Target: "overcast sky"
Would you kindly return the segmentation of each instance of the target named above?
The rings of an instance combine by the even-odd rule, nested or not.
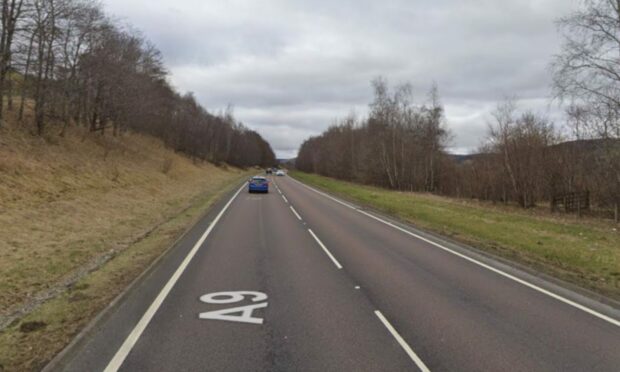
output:
[[[504,96],[515,95],[522,99],[521,106],[545,113],[557,122],[561,120],[558,108],[549,103],[549,60],[558,51],[560,42],[554,20],[575,8],[577,0],[285,0],[165,0],[103,0],[109,13],[138,29],[162,51],[174,86],[182,92],[193,91],[200,103],[211,111],[218,111],[233,103],[236,117],[268,140],[279,157],[294,157],[301,142],[309,136],[318,134],[337,119],[353,111],[363,117],[372,98],[370,81],[381,74],[392,84],[412,82],[416,99],[422,103],[432,82],[437,81],[446,111],[447,124],[454,136],[449,147],[454,152],[464,152],[476,148],[486,131],[489,113]]]

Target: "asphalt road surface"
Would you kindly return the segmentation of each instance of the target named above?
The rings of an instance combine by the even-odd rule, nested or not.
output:
[[[71,371],[507,371],[620,371],[620,325],[616,310],[472,252],[338,200],[287,177],[273,177],[270,194],[248,194],[245,187],[227,197],[202,220],[79,341],[51,369]]]

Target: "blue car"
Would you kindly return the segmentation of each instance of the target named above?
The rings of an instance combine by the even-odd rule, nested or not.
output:
[[[248,185],[248,189],[249,193],[257,192],[261,192],[268,193],[269,189],[269,182],[265,177],[257,176],[253,176],[249,181]]]

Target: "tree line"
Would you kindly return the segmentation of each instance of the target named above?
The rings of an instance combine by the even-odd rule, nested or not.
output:
[[[18,121],[26,121],[25,110],[33,110],[32,125],[39,136],[53,130],[62,136],[70,126],[83,126],[92,132],[115,135],[130,130],[158,137],[174,150],[217,163],[224,162],[238,166],[275,164],[275,156],[269,144],[257,133],[248,129],[234,119],[231,109],[220,115],[213,115],[199,105],[192,94],[179,94],[167,81],[168,75],[159,50],[130,27],[121,26],[107,16],[99,3],[93,0],[2,0],[0,40],[0,98],[0,126],[5,124],[7,110],[14,111]]]
[[[618,180],[620,159],[620,141],[616,138],[573,138],[561,133],[545,116],[528,111],[520,111],[512,99],[499,104],[493,113],[493,120],[490,124],[485,144],[479,148],[477,154],[461,157],[447,155],[444,193],[451,196],[474,198],[496,202],[509,203],[513,202],[525,208],[533,207],[542,202],[550,202],[555,198],[574,193],[588,193],[593,206],[604,215],[617,216],[620,191]]]
[[[413,102],[411,85],[405,84],[397,87],[394,91],[390,90],[385,80],[378,79],[373,82],[375,97],[370,106],[370,112],[367,119],[361,121],[352,115],[338,122],[321,135],[309,139],[302,144],[296,162],[296,167],[300,170],[319,173],[328,176],[402,190],[433,192],[437,190],[443,149],[448,134],[443,124],[443,111],[435,86],[429,94],[429,103],[425,105],[417,105]]]
[[[620,48],[620,2],[607,0],[583,0],[578,10],[557,22],[564,39],[561,52],[551,61],[553,97],[566,108],[564,131],[557,128],[543,115],[519,108],[515,99],[508,99],[498,105],[493,113],[486,136],[476,154],[465,156],[450,155],[445,149],[450,137],[445,125],[444,110],[440,102],[437,87],[433,87],[425,104],[416,106],[412,101],[411,86],[407,84],[396,87],[391,93],[385,81],[380,79],[373,82],[374,96],[367,118],[361,120],[351,116],[338,121],[322,134],[308,139],[301,146],[295,166],[301,170],[352,181],[402,190],[431,192],[443,195],[517,204],[525,208],[550,201],[558,196],[586,192],[599,213],[619,219],[620,187]]]

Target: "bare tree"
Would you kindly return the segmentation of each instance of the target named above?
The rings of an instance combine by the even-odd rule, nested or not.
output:
[[[12,46],[16,29],[16,27],[22,11],[23,0],[2,0],[2,6],[0,38],[0,125],[2,125],[3,117],[4,99],[7,76],[10,70],[12,57]]]
[[[443,108],[440,103],[437,87],[433,87],[429,95],[430,105],[414,105],[411,84],[402,84],[391,90],[384,79],[378,77],[372,83],[375,94],[368,118],[359,122],[353,115],[338,121],[320,136],[311,138],[302,145],[295,165],[301,169],[325,175],[403,190],[428,191],[433,192],[437,190],[444,144],[448,134],[443,125]]]
[[[543,117],[530,112],[526,112],[517,117],[517,106],[513,99],[508,99],[497,106],[493,114],[495,122],[489,125],[488,141],[491,146],[491,151],[501,155],[503,168],[506,176],[509,179],[513,195],[522,207],[527,208],[535,205],[537,199],[545,192],[541,189],[545,186],[546,160],[547,149],[557,142],[558,137],[552,124]]]
[[[565,18],[561,18],[558,22],[564,40],[561,53],[555,57],[551,65],[554,72],[553,86],[556,96],[571,103],[567,110],[569,120],[579,138],[599,138],[603,141],[594,142],[600,147],[598,162],[602,167],[601,171],[607,175],[606,183],[609,191],[608,197],[615,206],[617,221],[620,199],[620,128],[620,0],[582,0],[580,9]]]
[[[582,0],[582,8],[570,15],[560,19],[558,23],[564,39],[561,53],[555,56],[552,65],[554,73],[553,86],[556,96],[562,99],[571,99],[576,105],[585,106],[592,115],[587,124],[592,125],[589,129],[595,131],[598,136],[619,138],[620,134],[620,125],[617,119],[620,108],[620,2],[615,0]]]
[[[248,129],[235,119],[231,108],[220,115],[213,115],[198,104],[192,95],[181,96],[170,86],[160,51],[140,34],[129,27],[121,27],[110,20],[104,13],[99,3],[94,0],[4,0],[2,4],[2,31],[0,43],[0,77],[4,79],[11,67],[21,76],[19,120],[23,118],[28,101],[34,105],[34,125],[38,134],[47,133],[47,127],[58,126],[61,137],[72,122],[104,136],[109,127],[113,136],[120,135],[128,129],[161,138],[167,145],[192,157],[209,160],[216,163],[225,162],[239,166],[275,164],[275,155],[270,146],[258,133]],[[17,41],[15,51],[10,48],[15,36]],[[0,80],[0,93],[4,92],[4,81]]]

